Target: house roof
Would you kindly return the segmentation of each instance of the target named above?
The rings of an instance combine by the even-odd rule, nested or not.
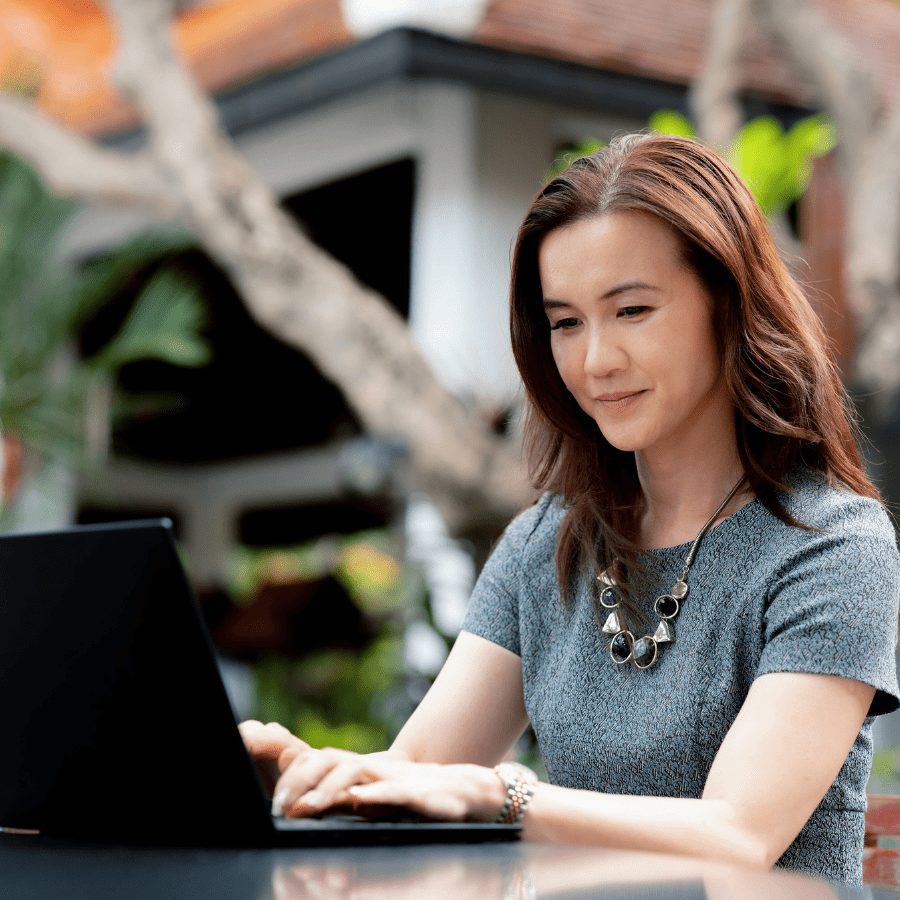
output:
[[[40,79],[37,102],[47,112],[71,126],[90,133],[113,133],[135,124],[135,114],[111,83],[108,72],[116,44],[115,32],[99,0],[0,0],[0,77],[20,83]],[[201,84],[211,92],[233,86],[266,72],[293,66],[298,62],[353,40],[340,13],[338,0],[225,0],[184,12],[177,18],[175,40]]]
[[[493,0],[476,38],[491,45],[565,59],[614,71],[683,84],[691,83],[703,63],[714,0],[589,0]],[[886,88],[900,89],[900,8],[894,0],[814,0],[827,19],[838,27],[876,71]],[[810,87],[773,49],[770,41],[755,29],[751,33],[744,54],[745,85],[752,90],[774,100],[807,103],[814,99]]]
[[[713,0],[679,0],[676,16],[667,0],[492,0],[470,43],[487,51],[506,51],[490,57],[495,60],[524,54],[579,67],[568,73],[595,71],[682,87],[692,80],[702,63]],[[34,88],[41,108],[71,126],[91,133],[114,133],[135,124],[134,114],[111,85],[107,73],[117,40],[98,0],[0,0],[0,77],[22,89]],[[234,90],[261,77],[297,68],[327,52],[357,44],[341,16],[339,0],[223,0],[181,13],[176,24],[176,40],[202,85],[211,91]],[[879,74],[884,90],[900,89],[900,10],[894,0],[815,0]],[[776,101],[810,104],[812,92],[758,34],[750,40],[745,56],[746,85],[750,91]],[[469,54],[459,60],[483,58]]]

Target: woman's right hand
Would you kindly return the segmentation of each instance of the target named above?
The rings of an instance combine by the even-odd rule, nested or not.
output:
[[[281,725],[274,722],[265,724],[256,720],[247,720],[240,723],[238,728],[247,749],[256,764],[261,776],[265,790],[270,798],[282,773],[300,753],[310,750],[310,746]]]

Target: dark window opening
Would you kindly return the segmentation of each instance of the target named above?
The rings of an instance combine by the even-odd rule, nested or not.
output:
[[[256,325],[225,275],[203,252],[195,250],[174,255],[156,264],[174,267],[199,285],[207,304],[207,334],[214,357],[209,365],[198,370],[151,361],[130,364],[121,371],[120,386],[136,396],[179,395],[178,406],[134,413],[114,430],[113,454],[169,463],[201,463],[230,460],[310,446],[359,433],[360,425],[337,387],[321,375],[305,355]],[[402,160],[285,199],[285,208],[302,222],[313,240],[353,270],[359,279],[384,295],[403,316],[408,313],[414,168],[413,160]],[[150,271],[136,273],[127,287],[91,321],[82,334],[82,351],[89,354],[108,340],[124,320]]]

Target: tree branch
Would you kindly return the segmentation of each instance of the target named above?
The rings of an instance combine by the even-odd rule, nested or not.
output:
[[[813,82],[824,107],[838,129],[837,157],[846,197],[847,217],[845,248],[848,297],[855,318],[859,340],[856,376],[866,385],[893,397],[900,388],[900,355],[897,351],[898,336],[890,330],[900,323],[900,198],[900,101],[882,101],[875,77],[848,41],[806,0],[756,0],[757,10],[765,27],[778,39],[791,62]]]
[[[837,148],[841,165],[852,169],[856,146],[868,133],[878,118],[879,99],[877,86],[872,73],[860,59],[859,55],[838,30],[832,27],[822,13],[805,0],[755,0],[757,12],[764,27],[774,37],[794,66],[812,82],[823,106],[834,121],[843,143]],[[845,174],[852,177],[852,172],[848,170]]]
[[[744,115],[737,97],[742,81],[740,61],[742,48],[747,32],[750,0],[720,0],[713,9],[703,66],[689,93],[689,102],[699,133],[703,140],[726,154],[743,124]]]
[[[0,92],[0,144],[30,163],[39,173],[50,189],[59,195],[120,206],[139,206],[157,217],[172,218],[182,206],[177,195],[163,179],[151,157],[144,153],[128,155],[103,148],[59,125],[24,99],[11,94]]]
[[[118,83],[144,116],[156,161],[185,200],[187,218],[208,252],[228,272],[254,318],[281,339],[305,352],[322,372],[338,385],[366,428],[375,435],[401,439],[409,449],[412,479],[438,503],[452,530],[458,533],[489,517],[498,523],[518,509],[528,498],[527,484],[518,452],[491,432],[487,425],[438,382],[415,344],[404,320],[383,297],[360,284],[347,269],[308,240],[295,223],[280,208],[272,191],[239,156],[219,126],[215,107],[197,87],[174,51],[171,40],[170,3],[165,0],[106,0],[122,35],[116,71]]]
[[[750,12],[752,0],[720,0],[713,8],[703,66],[689,93],[689,103],[701,138],[727,156],[733,145],[744,122],[744,114],[737,95],[743,80],[741,61],[742,50],[750,24]],[[784,216],[770,222],[774,238],[787,265],[796,273],[802,266],[802,245],[792,234]]]

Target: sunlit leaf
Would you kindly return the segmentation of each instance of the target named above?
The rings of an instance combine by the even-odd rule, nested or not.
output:
[[[738,172],[751,189],[765,214],[770,217],[782,213],[804,193],[809,183],[813,159],[830,151],[835,145],[835,132],[832,124],[822,116],[813,116],[798,121],[787,132],[774,117],[760,117],[749,122],[742,128],[735,142],[731,161]]]
[[[754,194],[763,212],[767,215],[772,214],[783,191],[784,164],[784,133],[781,125],[774,117],[764,116],[748,122],[740,131],[733,145],[732,161],[736,169]]]
[[[164,269],[154,275],[136,300],[131,312],[117,335],[91,362],[99,367],[113,369],[134,361],[144,359],[155,359],[181,366],[197,366],[205,364],[210,358],[209,346],[199,335],[205,319],[204,308],[196,287],[174,271]]]
[[[550,180],[560,174],[572,164],[577,159],[591,155],[603,147],[605,143],[594,138],[586,138],[571,148],[562,152],[554,162],[546,176],[546,180]]]
[[[648,123],[651,130],[659,134],[679,136],[689,138],[696,138],[696,130],[688,118],[675,110],[660,110],[651,115]]]

